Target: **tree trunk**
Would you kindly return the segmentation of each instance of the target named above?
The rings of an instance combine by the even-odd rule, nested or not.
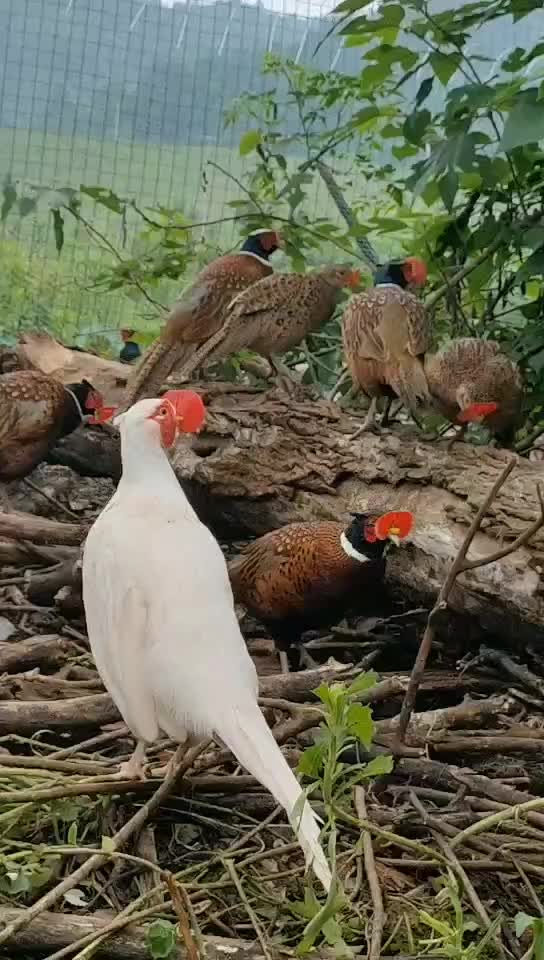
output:
[[[325,400],[293,399],[279,390],[265,391],[225,384],[197,383],[208,408],[206,430],[190,444],[180,440],[172,459],[176,473],[202,519],[218,534],[233,538],[259,535],[288,522],[315,519],[347,519],[350,511],[408,509],[414,513],[417,524],[409,542],[391,555],[388,565],[389,580],[412,598],[434,600],[480,502],[512,454],[504,450],[459,443],[448,453],[446,442],[424,442],[413,428],[400,425],[378,435],[364,434],[353,442],[350,435],[358,424],[335,404]],[[544,594],[541,575],[544,567],[544,531],[539,531],[530,545],[491,565],[462,574],[451,596],[451,608],[478,620],[482,627],[510,640],[515,636],[522,642],[544,636]],[[486,555],[515,539],[538,515],[537,483],[544,480],[544,466],[516,457],[517,467],[491,507],[471,548],[471,558]],[[80,466],[97,461],[97,439],[80,430],[55,450],[55,457],[65,464],[76,444]],[[109,475],[119,475],[118,449],[108,434],[105,444],[109,459]]]

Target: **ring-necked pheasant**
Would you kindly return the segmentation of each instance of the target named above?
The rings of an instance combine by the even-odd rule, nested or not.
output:
[[[261,280],[237,296],[229,306],[225,322],[216,335],[210,338],[180,371],[180,377],[187,379],[205,361],[217,360],[243,349],[250,349],[269,359],[287,387],[292,378],[279,356],[300,343],[308,334],[324,325],[333,315],[342,287],[354,288],[360,283],[360,273],[351,266],[327,266],[305,274],[275,274]]]
[[[387,404],[382,423],[386,422],[391,400],[397,395],[413,413],[420,404],[428,403],[429,396],[423,365],[423,358],[430,345],[430,334],[424,305],[409,290],[424,285],[427,276],[426,265],[420,260],[412,257],[401,262],[388,264],[376,273],[374,286],[352,298],[343,314],[343,339],[345,359],[353,380],[372,400],[364,423],[354,436],[374,426],[378,397],[386,397]]]
[[[101,408],[103,400],[87,380],[65,385],[51,376],[35,370],[17,370],[0,376],[0,480],[9,481],[25,477],[45,458],[57,440],[73,431],[88,418],[89,411]]]
[[[301,637],[306,630],[329,626],[337,622],[352,609],[362,611],[384,576],[386,545],[408,536],[413,524],[412,514],[405,512],[392,512],[376,518],[363,513],[355,513],[347,527],[342,522],[326,521],[292,523],[262,536],[249,545],[229,565],[229,575],[236,602],[243,604],[249,612],[263,623],[279,651],[283,671],[288,669],[287,651],[291,652],[291,663],[298,666]]]
[[[155,396],[170,373],[190,360],[196,350],[220,329],[224,321],[226,309],[233,298],[240,292],[273,272],[269,258],[281,245],[281,235],[272,229],[256,230],[247,238],[239,252],[223,256],[213,261],[202,270],[192,284],[185,290],[169,312],[159,338],[149,348],[129,381],[123,403],[123,410],[142,397]]]
[[[462,338],[451,341],[436,353],[425,358],[425,372],[433,404],[441,414],[455,424],[461,424],[461,429],[453,440],[461,440],[470,422],[482,422],[503,446],[508,446],[514,441],[516,430],[520,425],[523,394],[523,383],[519,367],[502,352],[500,344],[495,341],[475,338]]]

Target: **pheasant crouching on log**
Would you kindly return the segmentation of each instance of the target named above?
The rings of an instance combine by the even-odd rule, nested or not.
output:
[[[287,367],[280,361],[279,356],[301,343],[307,335],[323,326],[332,318],[343,287],[355,289],[360,281],[360,272],[349,266],[328,266],[305,274],[275,274],[261,280],[237,296],[230,304],[223,326],[180,371],[180,376],[186,379],[205,361],[214,361],[244,349],[250,349],[270,360],[286,389],[291,390],[293,379]]]
[[[327,891],[332,877],[320,844],[317,821],[264,718],[257,701],[258,676],[239,629],[225,560],[217,541],[194,513],[173,472],[164,449],[172,447],[179,432],[196,432],[203,422],[204,408],[201,399],[190,391],[170,391],[161,399],[142,400],[120,417],[123,474],[115,495],[98,518],[86,539],[83,561],[83,591],[90,645],[99,673],[125,721],[138,741],[135,753],[121,774],[141,775],[146,743],[153,743],[162,732],[183,745],[192,734],[198,738],[219,735],[241,764],[258,779],[286,810],[305,855]]]
[[[276,231],[264,229],[255,231],[247,238],[239,252],[219,257],[203,269],[192,284],[185,290],[169,312],[159,338],[151,346],[142,359],[128,385],[123,405],[124,409],[143,397],[156,395],[171,372],[188,362],[200,346],[221,329],[229,302],[240,292],[273,272],[269,258],[281,245],[281,235]]]
[[[461,338],[446,344],[438,353],[425,357],[425,372],[433,404],[440,413],[454,424],[460,424],[461,428],[451,442],[461,440],[470,422],[482,422],[502,446],[509,446],[514,441],[516,430],[520,426],[523,394],[523,384],[519,367],[502,352],[498,342],[473,338]]]
[[[367,417],[354,437],[374,426],[378,397],[386,397],[386,404],[382,424],[386,423],[391,401],[397,395],[414,414],[418,407],[429,402],[429,394],[423,366],[423,358],[430,345],[430,334],[424,306],[408,288],[420,287],[425,283],[427,274],[426,265],[421,260],[412,257],[400,263],[391,263],[377,272],[373,287],[353,297],[347,305],[343,318],[343,341],[346,363],[354,382],[372,399]]]
[[[88,411],[102,409],[102,399],[87,380],[66,385],[41,372],[32,370],[18,370],[0,376],[0,480],[9,481],[25,477],[45,458],[58,439],[69,434],[88,419]]]
[[[390,542],[397,542],[409,534],[413,525],[412,513],[395,511],[374,519],[363,513],[356,513],[347,528],[341,522],[323,521],[293,523],[264,535],[251,544],[229,564],[229,574],[235,599],[264,624],[279,651],[284,673],[289,669],[288,650],[291,654],[291,665],[298,667],[305,652],[300,649],[302,634],[307,630],[334,625],[351,609],[363,609],[376,586],[384,578],[386,546]]]

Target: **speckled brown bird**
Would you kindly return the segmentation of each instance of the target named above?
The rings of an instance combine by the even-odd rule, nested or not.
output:
[[[229,575],[235,601],[244,605],[249,612],[263,623],[279,651],[283,670],[288,668],[287,650],[291,655],[291,664],[298,667],[301,637],[306,630],[329,626],[337,622],[353,608],[360,610],[374,597],[385,573],[385,550],[388,542],[408,533],[412,523],[411,514],[401,512],[385,515],[377,521],[365,513],[354,513],[348,526],[340,522],[322,521],[293,523],[264,535],[249,545],[229,565]],[[387,523],[379,539],[376,532],[379,520]]]
[[[269,359],[287,387],[292,378],[279,356],[300,343],[307,335],[322,326],[333,316],[342,288],[358,286],[361,274],[351,266],[325,266],[306,274],[275,274],[261,280],[237,296],[230,304],[225,322],[220,331],[201,348],[191,361],[180,369],[180,376],[186,378],[205,361],[214,361],[244,349],[249,349]]]
[[[374,426],[378,398],[384,396],[387,402],[382,425],[386,422],[391,400],[397,395],[413,413],[420,404],[428,402],[428,390],[423,367],[423,358],[430,345],[430,333],[424,306],[409,289],[424,285],[427,273],[425,264],[416,258],[409,258],[399,263],[390,263],[376,273],[374,286],[352,298],[343,314],[343,340],[345,359],[353,380],[372,400],[366,419],[354,436]]]
[[[22,370],[0,375],[0,480],[9,481],[26,476],[43,460],[59,437],[69,434],[84,421],[88,403],[92,401],[92,409],[96,408],[97,393],[88,381],[65,385],[40,371]]]
[[[502,352],[500,344],[495,341],[475,338],[460,338],[447,343],[440,351],[425,358],[425,371],[433,404],[439,412],[453,423],[460,424],[462,428],[455,439],[461,439],[470,422],[482,422],[503,446],[508,446],[514,441],[516,430],[520,425],[523,395],[523,383],[519,367]]]
[[[268,229],[255,231],[247,238],[239,252],[222,256],[206,266],[191,285],[185,290],[169,312],[159,338],[150,347],[137,367],[128,384],[123,404],[124,410],[139,399],[156,396],[167,377],[173,370],[188,362],[200,345],[216,334],[223,324],[226,309],[233,298],[240,292],[274,272],[268,258],[281,246],[281,237],[278,232]]]

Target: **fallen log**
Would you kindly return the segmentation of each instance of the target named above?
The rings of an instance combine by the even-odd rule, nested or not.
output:
[[[72,642],[56,634],[31,637],[17,642],[0,642],[0,674],[19,672],[39,667],[43,670],[53,670],[63,664],[72,656],[76,655],[81,652]]]
[[[45,955],[63,948],[86,936],[99,936],[104,927],[111,922],[111,918],[93,915],[81,915],[45,912],[18,931],[6,942],[5,947],[16,953]],[[110,937],[98,947],[95,956],[115,960],[149,960],[150,955],[145,936],[145,926],[131,924]],[[216,937],[204,936],[206,960],[223,960],[227,957],[231,960],[266,960],[258,941],[246,941]],[[2,906],[0,910],[0,928],[17,919],[25,912],[21,909]],[[184,960],[187,956],[185,948],[178,944],[170,955],[171,960]],[[321,949],[313,952],[317,959],[334,956],[332,950]],[[270,955],[278,957],[285,955],[269,946]]]
[[[41,544],[45,544],[77,546],[81,543],[88,529],[87,525],[59,522],[30,514],[14,512],[8,513],[0,511],[0,536],[17,541],[28,541]]]
[[[427,603],[434,600],[483,497],[513,454],[503,450],[460,443],[450,452],[445,442],[425,442],[412,427],[400,426],[377,435],[365,434],[355,441],[350,438],[356,422],[331,401],[295,400],[280,391],[222,390],[223,384],[202,383],[193,385],[203,394],[208,410],[206,430],[189,446],[186,440],[179,442],[172,459],[176,473],[202,519],[220,536],[243,537],[259,535],[288,522],[315,519],[347,519],[350,510],[409,508],[416,516],[416,527],[410,542],[390,556],[388,579],[411,597]],[[488,566],[462,573],[450,595],[450,607],[509,641],[544,638],[544,531],[540,530],[530,544]],[[479,558],[513,541],[540,513],[535,485],[544,479],[544,466],[516,457],[516,467],[490,509],[471,547],[470,558]],[[99,448],[108,453],[102,458],[110,476],[119,474],[119,449],[110,436],[101,438],[97,429],[94,437],[80,430],[54,449],[58,462],[67,463],[75,450],[79,469],[93,471]]]

